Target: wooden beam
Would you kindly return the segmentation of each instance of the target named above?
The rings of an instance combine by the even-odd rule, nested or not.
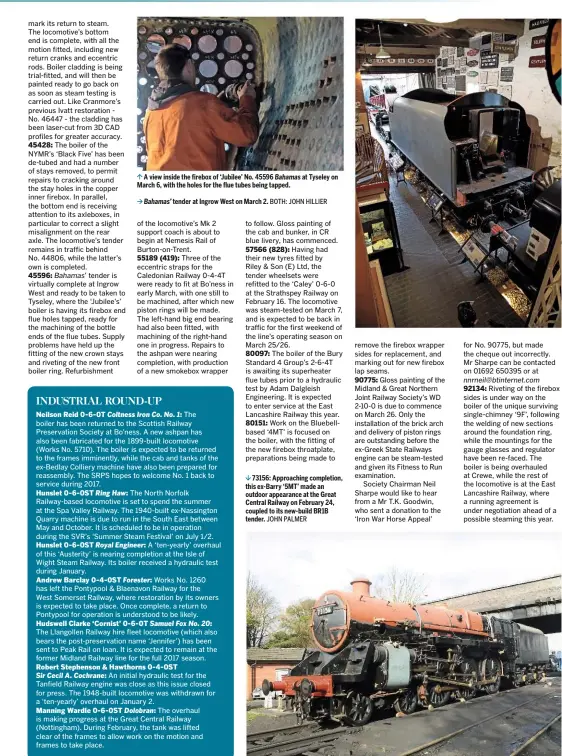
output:
[[[360,72],[364,75],[377,75],[383,72],[392,73],[401,73],[409,71],[414,71],[434,72],[435,68],[434,62],[432,61],[421,63],[414,63],[410,64],[406,62],[402,63],[392,63],[381,61],[379,62],[373,62],[373,64],[367,67],[362,67]]]
[[[385,43],[384,46],[393,57],[402,56],[414,56],[431,55],[435,57],[439,56],[440,50],[440,46],[418,47],[412,47],[392,46]],[[366,45],[357,46],[356,51],[357,56],[366,55],[374,56],[378,51],[381,46],[368,44]]]
[[[447,29],[471,30],[482,32],[497,32],[513,34],[520,36],[524,34],[524,21],[512,19],[461,19],[451,22],[439,22],[422,19],[384,19],[384,22],[393,23],[399,23],[418,24],[428,26],[435,26]]]
[[[444,35],[435,36],[396,35],[382,34],[383,47],[393,45],[406,47],[411,46],[415,47],[428,45],[437,47],[448,46],[469,46],[470,35],[464,35],[453,38],[442,36]],[[370,38],[364,35],[357,35],[357,44],[367,44],[380,45],[378,35],[374,35]]]

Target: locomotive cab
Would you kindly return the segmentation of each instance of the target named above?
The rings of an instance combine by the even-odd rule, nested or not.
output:
[[[487,620],[492,637],[502,642],[504,649],[503,676],[507,682],[516,686],[540,680],[545,677],[548,666],[549,655],[548,640],[541,630],[506,619],[499,618],[495,616],[488,616]]]
[[[521,111],[500,95],[484,96],[491,93],[480,93],[476,98],[470,95],[454,100],[449,106],[445,121],[445,129],[450,139],[458,145],[456,152],[457,168],[457,182],[470,184],[490,176],[505,173],[522,163],[521,142],[524,130],[521,123]]]
[[[485,174],[494,168],[493,160],[497,161],[500,170],[506,170],[516,164],[516,157],[517,135],[519,131],[520,112],[514,108],[483,108],[470,110],[470,125],[472,136],[477,139],[480,155],[483,161],[483,169]]]

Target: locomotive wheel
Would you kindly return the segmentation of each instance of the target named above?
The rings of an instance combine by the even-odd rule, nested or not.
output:
[[[485,686],[485,689],[488,694],[494,694],[499,691],[501,682],[500,665],[496,659],[486,659],[482,664],[482,675],[484,679],[493,679],[493,682]]]
[[[464,676],[471,676],[475,682],[477,678],[476,674],[477,670],[476,662],[472,659],[465,659],[460,666],[460,670]],[[462,686],[460,693],[461,697],[466,700],[470,700],[476,695],[477,689],[474,687],[468,687]]]
[[[343,718],[346,723],[352,726],[359,727],[367,724],[372,717],[375,708],[372,699],[358,692],[353,692],[348,698],[345,705],[345,713]]]
[[[472,687],[463,687],[461,691],[461,695],[465,700],[469,700],[475,697],[476,693],[476,688]]]
[[[457,695],[459,700],[463,700],[466,701],[470,700],[475,697],[476,693],[476,688],[463,687],[459,689]]]
[[[411,714],[415,712],[418,707],[418,702],[417,691],[414,689],[407,689],[395,700],[394,707],[398,713]]]
[[[440,689],[441,685],[432,685],[429,690],[428,697],[429,704],[435,708],[442,706],[448,703],[451,697],[451,691],[443,691]]]

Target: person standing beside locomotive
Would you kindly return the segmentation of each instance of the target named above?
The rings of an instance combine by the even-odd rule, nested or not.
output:
[[[178,171],[220,171],[228,169],[225,142],[238,147],[249,146],[257,141],[259,128],[255,88],[247,81],[238,91],[239,105],[237,109],[230,108],[214,95],[200,91],[195,87],[196,70],[187,48],[175,43],[162,48],[154,60],[160,82],[150,96],[143,126],[146,139],[147,153],[146,170],[151,171],[173,170]]]

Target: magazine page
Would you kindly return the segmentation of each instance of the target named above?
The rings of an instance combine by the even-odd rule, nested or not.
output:
[[[250,2],[76,2],[4,2],[7,25],[3,137],[5,258],[3,309],[5,521],[2,534],[5,685],[0,751],[11,756],[89,752],[107,756],[357,756],[559,754],[561,661],[560,252],[561,198],[560,10],[551,0],[540,11],[518,1],[504,8],[482,3]]]

